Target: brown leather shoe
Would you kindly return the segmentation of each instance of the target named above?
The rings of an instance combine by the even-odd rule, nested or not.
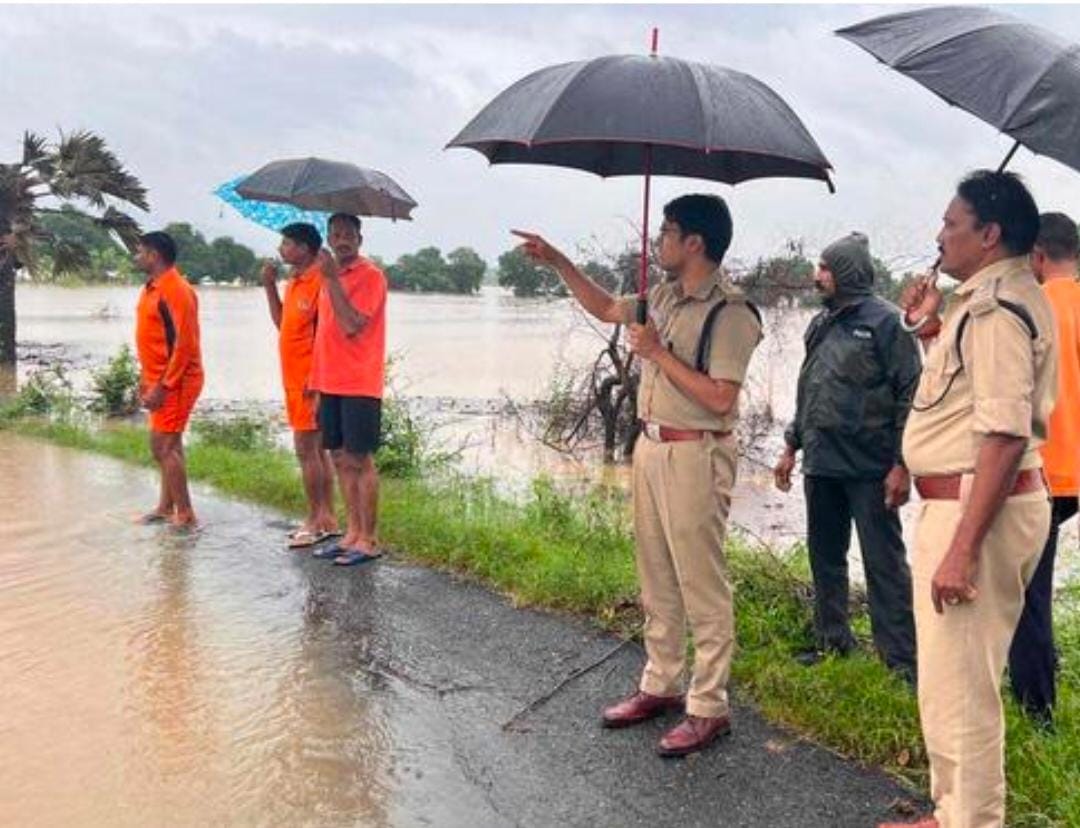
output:
[[[913,823],[900,823],[892,822],[879,824],[878,828],[941,828],[939,823],[932,815],[921,819]]]
[[[666,757],[678,757],[702,750],[717,738],[729,734],[731,730],[730,721],[728,716],[709,718],[688,715],[684,720],[665,734],[660,741],[657,749],[659,754]]]
[[[635,725],[652,719],[669,710],[682,709],[684,701],[682,696],[658,696],[640,691],[604,709],[602,713],[603,727],[608,728],[620,728]]]

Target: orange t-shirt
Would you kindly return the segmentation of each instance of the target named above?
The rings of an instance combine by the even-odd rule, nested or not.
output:
[[[174,389],[185,379],[203,378],[198,315],[198,300],[194,289],[180,273],[175,266],[146,282],[140,294],[136,312],[136,348],[141,370],[141,383],[145,389],[160,382],[167,389]]]
[[[1080,283],[1073,279],[1058,278],[1045,281],[1043,289],[1051,305],[1056,324],[1058,353],[1058,396],[1049,421],[1048,439],[1040,449],[1052,496],[1076,496],[1080,491]]]
[[[367,320],[354,337],[347,337],[336,320],[328,287],[321,291],[318,310],[319,322],[316,333],[309,387],[320,392],[344,396],[362,396],[382,399],[383,392],[385,361],[385,318],[387,291],[387,281],[382,271],[366,258],[359,258],[342,269],[339,278],[348,302]]]
[[[303,390],[308,382],[311,366],[318,315],[319,296],[322,280],[319,266],[315,264],[302,273],[290,278],[287,282],[282,303],[282,312],[279,333],[279,349],[283,386],[286,391]]]

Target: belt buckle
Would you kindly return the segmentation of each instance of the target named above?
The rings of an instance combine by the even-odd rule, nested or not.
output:
[[[657,442],[661,442],[660,425],[650,422],[645,422],[643,425],[643,432],[648,439]]]

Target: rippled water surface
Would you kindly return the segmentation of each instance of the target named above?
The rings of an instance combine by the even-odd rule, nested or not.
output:
[[[421,809],[441,790],[438,752],[422,751],[408,709],[372,668],[368,642],[381,630],[378,594],[363,577],[331,580],[331,593],[314,589],[302,566],[281,548],[282,528],[269,513],[196,494],[206,529],[191,538],[133,524],[131,518],[154,497],[154,477],[144,470],[0,433],[0,825],[181,825],[420,824]],[[327,607],[332,601],[356,608],[349,631]]]

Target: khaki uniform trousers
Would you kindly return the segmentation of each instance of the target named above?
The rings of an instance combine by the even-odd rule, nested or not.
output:
[[[1035,571],[1050,525],[1050,502],[1047,492],[1032,492],[1009,498],[995,519],[982,546],[976,582],[977,596],[974,602],[944,607],[944,614],[937,614],[931,601],[931,583],[936,570],[947,551],[961,515],[960,500],[925,500],[916,531],[913,580],[918,662],[918,693],[921,724],[931,767],[931,794],[941,828],[1002,828],[1005,817],[1004,714],[1000,690],[1010,645],[1022,610],[1025,590]]]
[[[645,616],[644,641],[647,658],[639,689],[650,694],[665,696],[680,694],[687,653],[686,638],[687,620],[694,638],[695,652],[692,678],[687,695],[686,712],[699,717],[720,717],[728,714],[727,690],[734,644],[734,619],[731,590],[723,547],[736,469],[736,446],[734,436],[719,438],[709,435],[698,441],[655,442],[642,434],[633,452],[633,492],[636,559]]]

